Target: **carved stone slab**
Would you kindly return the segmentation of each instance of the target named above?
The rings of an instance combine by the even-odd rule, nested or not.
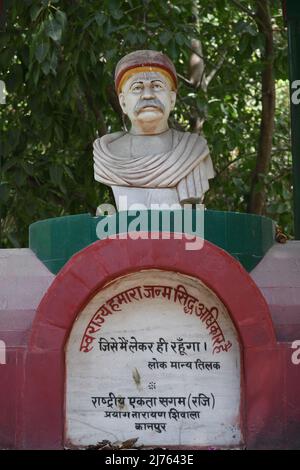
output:
[[[198,280],[179,273],[155,270],[147,270],[125,276],[109,284],[94,296],[78,317],[73,327],[66,349],[66,439],[70,446],[90,445],[106,439],[113,442],[138,437],[138,443],[153,446],[239,446],[243,442],[240,413],[241,397],[241,362],[239,341],[234,326],[224,305],[210,289]]]

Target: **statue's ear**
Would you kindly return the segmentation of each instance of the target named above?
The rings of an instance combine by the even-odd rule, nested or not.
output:
[[[171,99],[171,110],[173,110],[175,106],[176,102],[176,93],[175,91],[171,91],[170,93]]]
[[[121,107],[124,114],[128,114],[126,112],[126,106],[125,97],[123,92],[121,92],[118,97],[119,98],[119,102]]]

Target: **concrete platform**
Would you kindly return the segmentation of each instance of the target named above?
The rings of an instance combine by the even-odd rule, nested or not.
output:
[[[252,278],[257,284],[265,298],[269,306],[275,329],[278,341],[292,341],[300,339],[300,241],[290,241],[285,244],[275,244],[267,253],[260,263],[254,269],[250,274]]]
[[[1,382],[0,395],[1,410],[0,417],[0,448],[15,449],[37,448],[29,443],[32,431],[32,416],[25,411],[34,407],[45,409],[37,402],[34,384],[30,389],[29,384],[40,380],[41,374],[48,374],[50,362],[54,368],[63,367],[64,359],[60,359],[60,365],[54,358],[53,345],[60,341],[63,330],[55,324],[48,324],[48,329],[51,346],[46,355],[41,345],[35,346],[34,355],[29,350],[28,340],[32,333],[32,325],[36,320],[36,314],[41,300],[49,289],[51,300],[55,304],[56,290],[52,288],[54,279],[62,278],[61,295],[63,299],[69,297],[69,303],[75,302],[78,296],[78,290],[88,290],[87,286],[99,276],[91,273],[90,280],[88,267],[95,263],[94,255],[84,269],[77,272],[75,268],[86,255],[77,254],[69,265],[73,265],[72,286],[66,287],[63,280],[68,275],[69,267],[64,268],[63,276],[52,274],[30,249],[0,250],[0,375]],[[259,390],[255,392],[255,408],[262,406],[269,410],[269,431],[275,434],[266,440],[271,443],[270,448],[300,448],[300,426],[299,379],[300,367],[292,363],[291,358],[293,341],[300,339],[300,241],[290,241],[285,244],[275,244],[266,254],[250,275],[267,302],[276,335],[275,344],[263,358],[270,358],[270,367],[259,370],[257,362],[251,366],[251,377],[267,379],[274,376],[280,385],[272,388],[278,402],[274,409],[278,410],[278,427],[271,425],[274,410],[269,403],[260,403]],[[65,305],[65,299],[58,308],[50,310],[58,323],[63,321]],[[115,251],[110,249],[105,262],[113,267],[119,264],[120,260]],[[53,400],[53,381],[50,373],[46,399]],[[253,338],[259,341],[265,325],[261,325]],[[140,252],[134,244],[134,253],[139,259],[144,257],[144,249]],[[104,268],[96,262],[95,272],[101,273]],[[245,295],[237,292],[239,288],[235,285],[237,297],[245,300]],[[211,274],[216,275],[216,264],[212,263]],[[60,443],[55,441],[51,448],[60,448]],[[248,275],[240,265],[241,276]],[[79,276],[88,276],[83,282],[79,280]],[[226,280],[226,276],[219,272],[220,279]],[[38,358],[42,362],[37,366],[33,365]],[[98,242],[93,249],[97,249],[103,242]],[[251,447],[261,448],[258,442]],[[258,346],[256,354],[263,354]],[[251,381],[251,391],[255,381]],[[173,253],[168,259],[172,262]],[[249,289],[252,283],[249,277]],[[1,350],[4,345],[5,355]],[[266,443],[262,448],[268,448]],[[259,312],[253,311],[254,316]],[[236,262],[232,257],[232,264]]]

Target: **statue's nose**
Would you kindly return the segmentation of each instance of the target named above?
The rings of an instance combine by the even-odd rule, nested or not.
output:
[[[154,94],[152,88],[149,86],[145,86],[143,90],[142,97],[144,99],[152,99],[154,98]]]

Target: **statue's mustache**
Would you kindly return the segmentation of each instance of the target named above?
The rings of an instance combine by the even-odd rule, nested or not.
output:
[[[158,99],[156,98],[152,98],[154,99],[143,99],[138,102],[135,107],[134,110],[134,111],[137,115],[143,108],[148,107],[154,107],[160,109],[163,113],[165,109],[165,107],[162,102]]]

